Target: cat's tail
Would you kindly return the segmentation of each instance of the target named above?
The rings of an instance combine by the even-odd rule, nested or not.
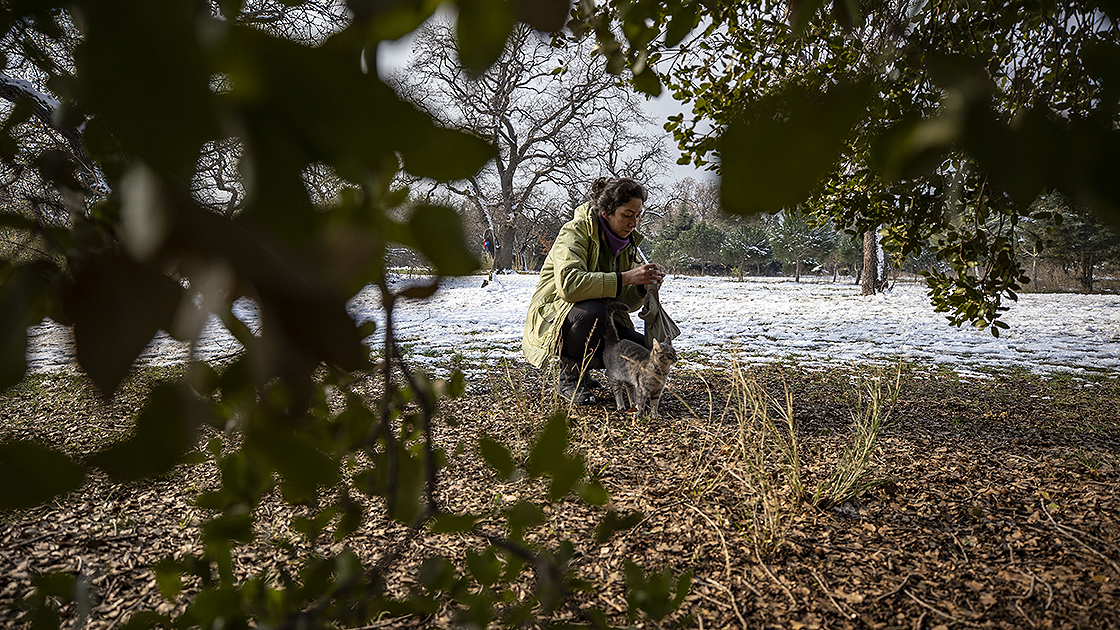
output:
[[[607,302],[608,311],[607,324],[604,330],[604,339],[607,344],[613,344],[619,342],[619,337],[617,329],[617,322],[614,320],[617,314],[622,313],[629,317],[629,308],[626,304],[617,301]]]

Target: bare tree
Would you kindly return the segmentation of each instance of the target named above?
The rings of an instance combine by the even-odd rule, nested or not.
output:
[[[309,45],[317,45],[331,35],[344,29],[351,22],[351,13],[344,0],[303,0],[298,3],[284,2],[280,0],[249,0],[244,3],[235,19],[238,23],[250,25],[276,36]],[[211,9],[215,15],[222,14],[218,2],[210,1]]]
[[[88,121],[77,109],[52,93],[47,83],[58,77],[62,86],[72,79],[75,69],[73,55],[83,35],[66,11],[53,11],[32,19],[13,21],[0,39],[0,56],[6,64],[0,70],[0,120],[13,127],[8,131],[19,151],[0,162],[0,201],[5,209],[44,224],[67,224],[71,213],[110,193],[99,165],[87,157],[82,138]],[[273,35],[310,45],[317,45],[350,23],[350,13],[343,0],[307,0],[294,7],[278,0],[250,0],[242,5],[239,15],[224,18],[258,28]],[[198,202],[227,217],[238,212],[247,194],[238,168],[244,150],[239,139],[227,138],[207,143],[200,152],[196,175],[190,187]],[[64,191],[45,181],[56,177],[43,177],[42,168],[54,172],[64,168],[72,172],[74,190]],[[319,173],[308,172],[309,193],[315,194]],[[211,14],[222,15],[218,2],[209,2]],[[218,82],[213,87],[217,92],[225,88]]]
[[[72,211],[81,211],[83,193],[106,195],[108,191],[101,171],[88,157],[82,143],[82,131],[86,122],[75,109],[64,107],[63,102],[48,90],[47,85],[51,79],[71,77],[74,70],[72,52],[80,40],[80,34],[66,12],[56,11],[31,19],[18,20],[11,23],[0,39],[0,57],[5,61],[0,71],[0,116],[16,150],[0,161],[0,187],[5,209],[44,224],[66,224]],[[44,182],[63,172],[69,173],[71,191],[62,191]]]
[[[654,123],[644,114],[636,96],[605,71],[604,61],[581,46],[553,47],[551,39],[522,26],[515,29],[499,62],[479,78],[473,80],[458,62],[452,24],[435,19],[416,33],[412,57],[406,67],[388,79],[398,92],[448,126],[466,130],[496,144],[500,155],[473,178],[447,185],[447,189],[467,200],[496,236],[495,270],[511,270],[516,259],[548,237],[539,228],[556,224],[560,207],[548,200],[565,194],[572,205],[581,202],[592,180],[601,175],[626,176],[648,181],[664,170],[665,153],[658,139],[641,131]]]

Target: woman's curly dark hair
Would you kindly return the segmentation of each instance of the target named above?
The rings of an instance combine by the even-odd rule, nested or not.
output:
[[[643,185],[630,178],[613,178],[599,177],[593,184],[591,190],[591,199],[597,213],[606,216],[612,215],[619,207],[635,197],[640,198],[644,203],[647,199],[647,193]]]

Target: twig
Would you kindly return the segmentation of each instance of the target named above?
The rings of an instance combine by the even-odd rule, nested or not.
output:
[[[379,410],[380,421],[377,425],[377,431],[384,437],[387,460],[388,483],[385,489],[386,508],[387,514],[391,517],[397,509],[397,481],[399,477],[398,469],[399,463],[395,437],[391,422],[390,406],[394,391],[392,380],[392,361],[397,349],[393,329],[392,317],[396,296],[388,287],[383,278],[380,286],[384,313],[384,337],[382,375],[384,388]],[[372,443],[369,449],[373,453]],[[369,489],[375,491],[374,487]]]
[[[1099,557],[1103,560],[1120,576],[1120,567],[1109,558],[1086,543],[1070,532],[1080,532],[1071,528],[1066,527],[1057,523],[1047,509],[1042,499],[1039,500],[1042,505],[1042,509],[1050,521],[1058,531],[1081,545],[1086,549]]]
[[[8,549],[11,550],[22,547],[32,545],[43,540],[58,536],[60,532],[52,531],[40,535],[36,537],[24,540],[16,540],[8,543]]]
[[[699,514],[703,518],[704,518],[716,533],[721,542],[721,546],[723,550],[725,558],[725,574],[730,580],[731,572],[730,560],[724,536],[720,530],[716,525],[705,513],[695,506],[689,503],[689,507]]]
[[[1028,616],[1026,614],[1021,607],[1019,601],[1014,602],[1014,606],[1018,613],[1029,623],[1032,628],[1036,628],[1037,624]]]
[[[1016,599],[1021,601],[1026,599],[1030,597],[1033,593],[1036,580],[1035,576],[1032,574],[1025,574],[1030,577],[1030,582],[1028,591],[1025,595],[1017,597]]]
[[[937,608],[923,601],[908,591],[904,593],[918,604],[939,615],[947,619],[954,620],[956,619],[956,617]]]
[[[699,597],[706,600],[719,607],[727,609],[732,607],[727,603],[702,593],[696,592],[695,594]],[[726,591],[727,589],[722,584],[706,578],[697,578],[698,582],[706,583],[721,590]]]
[[[745,485],[747,485],[748,482],[740,476],[731,468],[727,468],[727,474],[735,478],[739,481]]]
[[[836,600],[831,595],[828,588],[825,584],[820,576],[811,568],[808,569],[816,580],[829,600],[836,608],[841,615],[853,619],[859,616],[852,611],[846,612]]]
[[[605,595],[599,598],[613,608],[616,612],[621,613],[625,613],[627,610],[621,607],[612,600]]]
[[[767,574],[785,593],[790,600],[792,605],[797,606],[798,602],[794,597],[792,593],[773,573],[762,559],[759,547],[757,541],[755,541],[754,547],[759,563]]]
[[[967,553],[963,546],[958,539],[954,533],[950,532],[951,535],[954,541],[960,549],[965,560],[965,564],[971,564]]]
[[[359,627],[346,629],[349,630],[378,630],[382,628],[386,628],[394,625],[400,623],[400,618],[394,617],[375,622],[371,624]]]
[[[745,569],[742,576],[743,583],[748,589],[758,597],[762,597],[762,593],[752,584],[750,580],[747,576]]]
[[[731,571],[730,559],[725,539],[721,531],[711,519],[702,511],[694,505],[689,504],[690,507],[704,518],[715,531],[720,539],[725,558],[725,568],[727,580],[730,580],[732,576]],[[727,593],[731,603],[732,607],[744,630],[748,627],[746,622],[738,608],[735,598],[731,590],[720,585]]]
[[[437,482],[437,475],[432,434],[432,421],[435,411],[436,402],[430,392],[420,387],[399,350],[398,346],[394,342],[393,347],[398,369],[411,387],[421,408],[422,427],[424,435],[424,445],[423,449],[425,461],[426,473],[425,483],[426,497],[430,511],[438,511],[439,505],[436,498]]]
[[[729,588],[711,579],[704,579],[705,582],[727,593],[729,599],[731,604],[731,608],[734,612],[742,625],[743,630],[747,630],[748,627],[738,608],[736,601],[732,592]],[[703,598],[708,599],[722,606],[727,606],[727,605],[701,594],[698,594]]]
[[[1041,578],[1037,578],[1032,574],[1030,574],[1032,578],[1036,579],[1046,587],[1048,592],[1047,602],[1044,610],[1048,610],[1052,603],[1053,597],[1053,589],[1046,581]]]
[[[901,583],[893,590],[889,592],[876,597],[875,601],[878,602],[884,599],[892,596],[898,593],[905,587],[907,583],[914,574],[911,573],[906,575]]]
[[[1116,553],[1120,553],[1120,546],[1105,540],[1083,531],[1077,530],[1068,526],[1057,523],[1053,523],[1058,527],[1068,532],[1075,533],[1085,538],[1093,541],[1111,550]]]

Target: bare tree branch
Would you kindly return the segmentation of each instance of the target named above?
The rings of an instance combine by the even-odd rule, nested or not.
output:
[[[435,20],[417,32],[410,64],[388,80],[398,92],[448,126],[463,129],[497,144],[500,155],[469,182],[448,184],[445,189],[468,200],[483,216],[498,238],[494,269],[511,269],[525,245],[541,238],[551,239],[565,219],[545,198],[580,200],[594,178],[603,175],[651,177],[664,167],[665,155],[659,138],[643,131],[654,125],[644,114],[636,97],[607,74],[602,61],[581,47],[555,48],[547,37],[526,28],[515,28],[502,59],[480,78],[471,81],[457,62],[452,24]]]

